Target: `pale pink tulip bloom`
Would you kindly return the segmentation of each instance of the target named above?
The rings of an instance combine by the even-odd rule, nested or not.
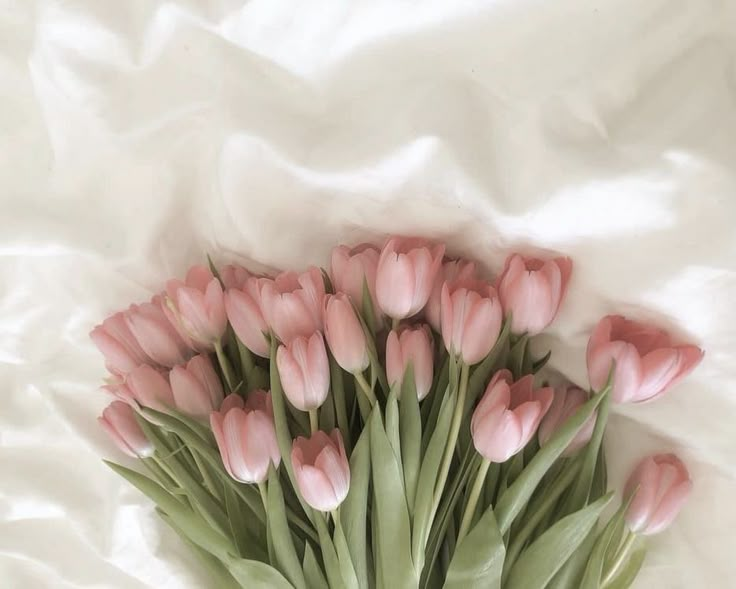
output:
[[[121,401],[114,401],[103,411],[102,416],[97,419],[99,423],[112,439],[121,451],[132,457],[150,457],[154,452],[153,446],[144,434],[135,417],[134,412],[130,405]]]
[[[322,329],[322,316],[325,293],[324,279],[320,270],[311,266],[306,272],[299,274],[292,272],[285,272],[272,279],[260,279],[261,308],[266,321],[279,339],[286,344],[298,337],[307,337]]]
[[[310,439],[299,437],[293,442],[291,458],[295,476],[300,493],[308,505],[321,512],[329,512],[335,510],[344,500],[348,494],[350,483],[350,467],[340,431],[336,429],[329,434],[321,431],[314,432]]]
[[[246,402],[237,394],[228,395],[224,400],[220,411],[211,413],[210,422],[225,468],[232,478],[243,483],[260,483],[266,480],[270,464],[278,468],[281,458],[278,446],[273,418],[273,413],[270,393],[257,390],[249,393]]]
[[[184,282],[177,280],[170,280],[167,284],[167,304],[170,308],[181,329],[194,342],[211,350],[221,339],[227,326],[227,319],[225,310],[223,290],[219,280],[213,276],[210,270],[203,266],[194,266],[189,271]]]
[[[486,357],[496,343],[501,330],[503,315],[501,305],[494,288],[486,283],[478,281],[470,281],[458,284],[451,289],[447,283],[442,287],[441,330],[444,342],[448,351],[461,357],[464,363],[471,365],[476,364]]]
[[[250,272],[242,266],[235,264],[227,264],[219,270],[219,275],[225,290],[226,289],[243,289],[247,280],[251,277]]]
[[[177,409],[184,413],[200,419],[208,418],[212,411],[219,409],[224,397],[224,393],[220,379],[214,369],[208,356],[203,354],[194,357],[187,364],[174,367],[169,374],[170,384]]]
[[[251,276],[245,282],[241,288],[231,288],[225,292],[225,305],[228,318],[236,334],[240,340],[250,351],[259,356],[266,358],[270,356],[270,346],[266,335],[269,329],[263,314],[261,303],[260,284],[260,279]]]
[[[111,385],[105,388],[111,392],[120,399],[129,403],[135,407],[139,405],[163,412],[170,408],[175,406],[175,400],[169,382],[161,371],[148,365],[141,365],[127,375],[124,383]]]
[[[423,400],[430,391],[433,380],[433,352],[430,331],[428,325],[420,325],[410,328],[405,328],[398,333],[392,329],[388,336],[386,346],[386,368],[388,381],[390,386],[402,383],[408,366],[412,365],[418,400]]]
[[[673,454],[661,454],[648,457],[641,461],[630,476],[625,489],[625,497],[635,494],[628,508],[625,518],[632,532],[644,535],[656,534],[667,528],[673,521],[682,508],[691,491],[692,485],[687,469],[680,459]]]
[[[445,248],[442,244],[430,245],[425,240],[393,237],[384,246],[379,259],[376,278],[376,295],[378,304],[385,314],[394,319],[402,319],[416,314],[423,309],[429,298],[435,278],[440,269]]]
[[[534,390],[533,375],[528,375],[513,383],[511,372],[505,369],[496,373],[489,384],[471,419],[471,433],[476,450],[486,459],[492,462],[503,463],[523,449],[534,435],[542,419],[552,403],[553,389],[549,387]]]
[[[554,320],[565,294],[572,271],[572,261],[565,256],[546,260],[513,254],[507,258],[505,268],[498,281],[498,292],[505,312],[511,314],[511,329],[517,333],[538,334]]]
[[[653,400],[666,392],[694,369],[704,356],[702,350],[694,345],[675,345],[667,333],[655,327],[614,315],[603,317],[594,330],[587,346],[587,363],[590,382],[594,389],[599,390],[605,385],[611,368],[615,361],[612,397],[618,403],[635,403]]]
[[[277,366],[285,394],[293,406],[298,409],[304,411],[314,410],[323,404],[329,391],[330,380],[329,363],[323,338],[321,333],[317,332],[308,337],[297,337],[287,345],[281,345],[277,352]]]
[[[425,314],[427,321],[434,329],[438,334],[441,330],[441,300],[442,288],[446,282],[452,291],[458,283],[467,283],[476,280],[476,266],[474,262],[460,259],[461,260],[451,260],[444,262],[435,279],[431,293],[425,309]]]
[[[331,257],[331,279],[336,292],[345,292],[359,309],[363,308],[363,294],[364,284],[367,284],[368,291],[371,297],[376,322],[380,323],[380,310],[377,303],[375,288],[378,262],[380,254],[379,250],[370,244],[361,244],[353,248],[342,245],[333,249]]]
[[[123,312],[118,312],[105,319],[101,325],[97,325],[90,333],[90,337],[96,346],[105,357],[107,369],[113,374],[124,375],[130,372],[139,366],[145,364],[149,364],[153,362],[140,345],[130,329]]]
[[[328,295],[325,300],[324,322],[325,336],[335,359],[344,370],[351,373],[362,373],[369,365],[369,360],[365,332],[348,296],[344,293],[339,293],[335,295]]]
[[[170,322],[162,307],[163,302],[160,296],[154,296],[151,302],[138,305],[132,305],[124,314],[127,326],[140,346],[151,359],[157,364],[169,368],[182,363],[192,356],[193,351]]]
[[[588,399],[588,393],[575,386],[568,386],[556,390],[551,405],[540,425],[538,435],[540,446],[544,446],[565,423],[568,419],[572,417]],[[595,427],[596,413],[590,416],[581,429],[576,435],[563,453],[563,457],[573,455],[590,441]]]

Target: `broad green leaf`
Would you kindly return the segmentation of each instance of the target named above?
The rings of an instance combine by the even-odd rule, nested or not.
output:
[[[322,589],[328,586],[327,581],[314,553],[310,543],[306,542],[303,563],[303,570],[308,589]]]
[[[271,533],[275,558],[277,567],[296,589],[306,589],[306,584],[300,562],[295,549],[291,532],[286,515],[286,509],[277,471],[270,465],[269,469],[267,498],[268,508],[268,523]]]
[[[385,410],[386,419],[385,420],[385,432],[392,449],[397,462],[399,471],[403,473],[399,419],[399,409],[397,397],[397,386],[393,386],[388,397]],[[402,486],[403,484],[403,476],[402,478]]]
[[[221,560],[199,546],[188,537],[174,522],[168,515],[159,508],[157,508],[157,512],[162,519],[172,528],[197,556],[205,569],[208,577],[211,581],[213,585],[219,589],[239,589],[240,585],[235,580],[229,573],[226,567]]]
[[[515,380],[521,378],[524,373],[525,358],[528,354],[528,349],[529,337],[525,332],[511,347],[510,350],[508,363]]]
[[[351,478],[349,491],[347,496],[340,508],[340,515],[353,563],[361,589],[368,589],[367,580],[368,575],[367,540],[368,497],[371,465],[370,456],[369,428],[365,427],[362,432],[360,437],[350,458],[350,468]]]
[[[505,548],[502,537],[492,510],[488,509],[479,521],[466,537],[457,546],[449,567],[444,585],[444,589],[500,589],[505,553]]]
[[[594,529],[603,510],[611,500],[613,493],[603,497],[589,506],[562,519],[545,532],[524,551],[511,569],[506,589],[543,589],[563,566],[565,562],[583,542],[590,531]]]
[[[561,568],[547,586],[546,589],[579,589],[580,581],[597,535],[595,529],[592,529],[581,543],[577,549],[563,564]]]
[[[157,483],[145,476],[135,471],[104,460],[106,465],[150,498],[154,503],[160,507],[183,533],[200,547],[217,557],[224,560],[228,558],[236,549],[230,540],[211,526],[199,516],[170,494]]]
[[[245,558],[249,557],[250,539],[247,534],[248,525],[246,520],[243,515],[239,498],[231,486],[224,486],[225,502],[231,534],[238,550],[238,555]]]
[[[292,585],[273,567],[262,562],[231,557],[227,563],[230,573],[240,584],[243,589],[293,589]]]
[[[418,478],[421,458],[421,446],[422,428],[419,404],[415,385],[413,368],[410,364],[405,371],[399,402],[399,413],[401,448],[401,452],[407,501],[411,517],[413,517]]]
[[[610,520],[598,538],[594,545],[591,553],[580,585],[580,589],[599,589],[601,582],[607,554],[616,550],[620,541],[620,533],[625,528],[624,515],[627,506],[621,506],[614,516]],[[615,544],[612,541],[617,537]]]
[[[371,294],[368,285],[367,279],[364,278],[362,292],[362,303],[360,311],[361,311],[366,324],[370,327],[371,332],[375,334],[377,322],[376,321],[374,307]]]
[[[412,556],[417,569],[421,571],[423,567],[425,550],[430,530],[435,487],[437,476],[446,446],[455,405],[457,401],[457,394],[453,392],[444,397],[435,428],[431,435],[420,469],[415,504],[412,539]]]
[[[334,399],[332,390],[330,390],[326,399],[319,409],[319,421],[320,429],[329,432],[336,428],[336,421]]]
[[[335,409],[337,424],[342,434],[347,454],[351,454],[354,441],[350,429],[349,418],[347,410],[344,376],[343,370],[337,363],[331,353],[329,353],[329,358],[332,396],[334,400]]]
[[[431,404],[429,413],[423,421],[422,450],[422,454],[426,453],[426,449],[433,431],[435,429],[442,404],[447,394],[450,376],[449,371],[451,360],[450,356],[445,353],[445,360],[441,369],[437,376],[432,389],[428,398],[424,400],[422,407],[423,414],[429,402]]]
[[[599,453],[595,467],[589,500],[596,500],[607,492],[607,468],[604,445],[600,444]]]
[[[333,537],[334,546],[338,557],[342,578],[344,583],[343,587],[346,589],[358,589],[360,585],[354,568],[350,551],[342,525],[339,511],[334,519],[335,525]]]
[[[579,509],[588,503],[595,475],[595,471],[606,425],[611,401],[610,394],[605,394],[598,410],[594,431],[590,440],[584,451],[584,460],[579,477],[571,493],[563,504],[562,513],[567,514]],[[608,384],[603,392],[611,390]]]
[[[499,500],[495,509],[496,518],[503,535],[508,531],[514,519],[526,504],[544,475],[559,457],[601,402],[607,395],[606,391],[594,396],[581,406],[576,413],[567,420],[564,424],[536,455]]]
[[[344,585],[340,563],[333,541],[329,533],[326,521],[327,514],[319,512],[315,512],[315,523],[318,533],[321,552],[330,589],[342,589]]]
[[[382,423],[380,408],[376,407],[372,412],[369,425],[370,431],[370,449],[373,478],[374,498],[373,509],[379,516],[379,527],[376,534],[378,549],[376,567],[377,573],[383,580],[384,586],[392,589],[415,588],[418,583],[410,550],[411,542],[410,522],[403,484],[403,476]]]
[[[606,585],[606,589],[627,589],[632,585],[642,566],[646,556],[646,548],[642,545],[633,551],[630,557],[612,580]]]

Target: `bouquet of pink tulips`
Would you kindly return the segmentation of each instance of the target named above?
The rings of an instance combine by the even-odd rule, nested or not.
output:
[[[138,469],[109,465],[156,503],[158,513],[200,557],[216,588],[489,588],[530,589],[625,588],[632,583],[645,557],[643,537],[666,529],[687,498],[691,484],[685,465],[672,454],[645,458],[631,476],[618,510],[606,521],[600,521],[615,492],[608,491],[602,443],[610,404],[647,402],[663,394],[697,365],[703,354],[696,346],[675,344],[662,330],[618,316],[604,317],[594,329],[587,350],[590,392],[570,384],[552,389],[541,372],[549,356],[534,358],[528,342],[553,321],[565,296],[573,266],[568,258],[537,259],[512,254],[494,284],[480,277],[472,261],[446,259],[444,246],[413,239],[391,238],[381,250],[369,245],[333,250],[329,274],[317,268],[266,277],[236,266],[191,268],[184,282],[172,280],[150,301],[110,316],[90,336],[105,356],[111,376],[104,388],[116,398],[99,420],[122,451],[138,459]]]

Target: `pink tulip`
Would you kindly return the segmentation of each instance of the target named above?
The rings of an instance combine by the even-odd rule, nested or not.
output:
[[[133,409],[127,404],[121,401],[114,401],[104,410],[102,416],[97,419],[99,423],[112,439],[121,451],[132,457],[150,457],[154,452],[153,445],[145,436],[134,415]]]
[[[411,328],[407,328],[398,333],[392,330],[388,336],[386,346],[386,368],[389,385],[393,387],[396,383],[400,385],[403,380],[405,372],[410,363],[413,369],[417,395],[420,401],[426,397],[430,390],[433,382],[433,352],[430,331],[428,325],[421,325]]]
[[[544,446],[565,423],[588,399],[588,393],[577,387],[569,386],[560,389],[555,392],[551,406],[541,422],[538,434],[540,445]],[[563,457],[573,455],[590,441],[594,430],[596,418],[594,413],[587,421],[563,453]]]
[[[552,323],[558,311],[565,294],[572,270],[572,261],[565,256],[547,260],[524,257],[518,254],[513,254],[507,258],[505,268],[498,282],[498,291],[504,310],[511,315],[511,327],[514,332],[535,335]]]
[[[511,373],[507,370],[501,370],[494,375],[472,417],[471,424],[471,432],[476,450],[485,458],[491,462],[503,463],[524,448],[536,432],[542,419],[552,403],[553,389],[549,387],[533,389],[533,375],[528,375],[513,383]]]
[[[282,273],[273,280],[261,279],[260,288],[262,311],[267,322],[276,335],[283,343],[287,344],[297,337],[307,337],[322,328],[322,312],[325,295],[324,281],[320,269],[311,266],[306,272],[299,274],[292,272]]]
[[[449,260],[443,264],[435,279],[431,293],[425,309],[425,315],[428,322],[434,329],[437,333],[441,331],[441,295],[443,286],[447,282],[451,291],[459,284],[465,283],[475,280],[476,272],[476,267],[474,262],[463,260]]]
[[[702,350],[692,345],[674,345],[667,333],[654,327],[618,316],[612,315],[603,318],[594,329],[587,346],[587,361],[590,384],[595,389],[600,389],[605,385],[613,362],[615,361],[612,397],[614,401],[619,403],[651,401],[666,392],[694,369],[704,356]]]
[[[114,385],[109,389],[120,398],[134,405],[140,405],[162,412],[175,405],[174,396],[168,381],[160,371],[148,365],[142,365],[128,374],[124,384],[120,385]]]
[[[221,405],[224,395],[221,381],[214,369],[208,355],[198,355],[193,358],[184,366],[175,366],[169,374],[170,383],[177,409],[189,415],[199,418],[207,418],[213,410],[217,410]]]
[[[331,261],[331,277],[335,291],[346,293],[358,308],[363,308],[363,293],[364,283],[367,284],[368,290],[371,297],[375,315],[378,320],[380,316],[380,311],[377,305],[376,292],[375,293],[377,267],[380,253],[378,249],[369,244],[361,244],[351,249],[343,245],[337,247],[332,250]]]
[[[245,402],[236,394],[232,394],[225,398],[220,411],[211,413],[210,422],[225,468],[232,478],[243,483],[261,483],[267,479],[270,462],[278,469],[281,458],[276,437],[271,399],[270,394],[263,391],[252,391]]]
[[[651,535],[661,532],[671,524],[682,508],[691,491],[692,485],[687,469],[680,459],[672,454],[661,454],[648,457],[642,460],[631,475],[625,489],[625,497],[635,493],[626,513],[626,521],[632,532],[644,535]]]
[[[456,285],[451,291],[448,284],[443,285],[441,315],[441,331],[446,348],[453,353],[460,356],[465,364],[472,365],[478,363],[490,352],[497,340],[500,333],[503,317],[501,306],[495,291],[490,285],[476,280]]]
[[[329,391],[330,380],[329,363],[322,334],[317,332],[308,338],[300,336],[292,340],[290,344],[280,346],[277,352],[277,366],[285,394],[293,406],[302,411],[314,410],[323,404]]]
[[[362,373],[368,366],[370,361],[367,350],[366,338],[363,328],[347,295],[343,293],[326,296],[324,318],[325,336],[337,363],[346,371],[352,373]]]
[[[350,483],[350,469],[341,434],[336,428],[329,435],[321,431],[317,431],[308,439],[299,436],[293,443],[291,457],[295,476],[301,495],[308,504],[315,509],[322,512],[334,511],[344,500],[348,494]]]
[[[416,314],[425,306],[429,298],[435,278],[440,268],[444,251],[444,245],[429,246],[424,240],[393,237],[387,242],[382,251],[378,263],[376,279],[376,295],[379,306],[386,315],[395,319],[402,319]]]
[[[162,308],[163,301],[160,296],[155,296],[150,303],[146,303],[139,305],[133,305],[124,313],[127,326],[143,350],[156,364],[170,368],[187,360],[193,354],[192,350],[182,338],[167,317]]]
[[[225,295],[225,305],[228,318],[236,334],[242,343],[251,351],[261,357],[268,358],[270,354],[269,340],[265,337],[269,330],[261,308],[260,279],[253,277],[249,277],[241,288],[229,288]]]
[[[113,374],[124,375],[141,365],[153,363],[144,351],[131,331],[126,321],[124,313],[118,312],[105,319],[102,324],[95,327],[90,334],[92,341],[105,357],[107,369]]]
[[[223,285],[225,289],[243,289],[247,280],[251,277],[250,272],[241,266],[234,264],[230,264],[223,267],[218,271]]]
[[[167,302],[181,328],[194,342],[211,349],[222,337],[227,326],[227,321],[221,284],[205,266],[194,266],[188,271],[185,282],[177,280],[170,280],[167,284]]]

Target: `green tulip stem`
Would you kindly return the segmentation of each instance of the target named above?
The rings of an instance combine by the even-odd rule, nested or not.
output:
[[[392,318],[392,329],[393,331],[397,331],[400,324],[400,319],[398,318]]]
[[[309,412],[310,429],[312,434],[313,434],[319,430],[319,422],[318,413],[316,409],[310,409]]]
[[[366,380],[362,373],[356,372],[354,375],[356,381],[365,394],[369,401],[372,408],[376,404],[377,400],[372,388]]]
[[[483,458],[468,499],[467,505],[463,516],[457,539],[457,546],[462,540],[468,533],[477,505],[491,463],[488,459]]]
[[[608,570],[604,573],[601,587],[605,589],[613,580],[626,559],[629,555],[629,553],[637,537],[635,533],[628,531],[626,538],[617,553],[614,561]]]
[[[218,340],[215,344],[215,350],[219,364],[223,372],[228,389],[228,393],[235,391],[235,378],[232,367],[224,352],[221,340]]]

